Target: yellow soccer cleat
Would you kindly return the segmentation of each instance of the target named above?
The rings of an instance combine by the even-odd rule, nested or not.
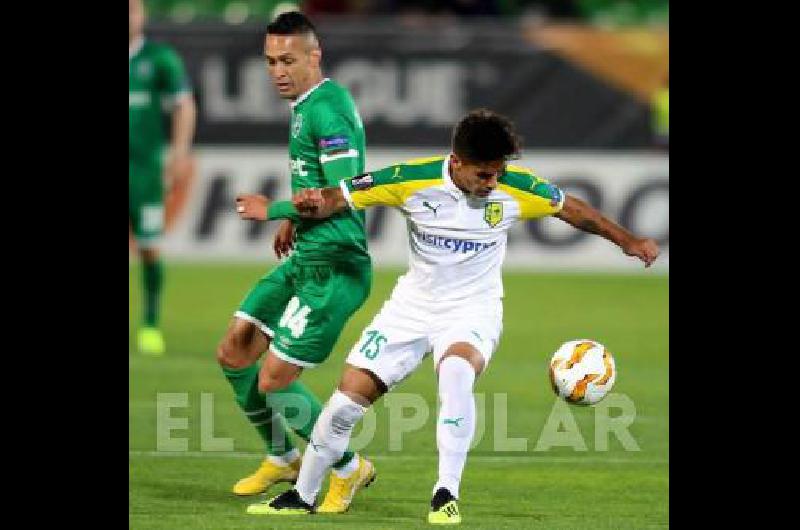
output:
[[[323,502],[316,511],[319,513],[345,513],[349,508],[356,492],[360,489],[368,487],[376,478],[376,473],[374,465],[369,461],[357,455],[353,457],[359,459],[358,468],[347,478],[339,478],[335,473],[331,472],[330,484],[328,492]]]
[[[302,500],[295,489],[289,489],[283,493],[269,500],[249,505],[247,508],[246,513],[254,515],[276,515],[285,516],[310,515],[314,513],[313,507]]]
[[[295,482],[298,476],[302,458],[298,458],[290,464],[285,466],[273,463],[267,458],[262,463],[255,473],[238,481],[234,486],[232,490],[234,494],[242,496],[256,495],[264,492],[271,486],[280,482]]]
[[[144,327],[139,330],[137,339],[139,351],[143,354],[155,356],[162,356],[165,352],[165,344],[163,336],[160,330],[154,327]]]
[[[456,498],[445,488],[439,488],[436,492],[431,502],[431,510],[428,515],[428,522],[431,524],[461,524],[461,518]]]

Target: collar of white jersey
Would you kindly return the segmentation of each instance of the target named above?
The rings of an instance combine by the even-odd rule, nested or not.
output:
[[[142,36],[140,36],[135,39],[133,43],[129,45],[129,61],[141,50],[145,42],[145,38]]]
[[[464,197],[464,192],[454,184],[450,175],[449,169],[450,165],[451,154],[449,154],[443,159],[442,172],[442,176],[444,184],[445,189],[452,195],[457,199]]]
[[[312,87],[304,93],[299,96],[295,101],[291,102],[291,107],[293,109],[302,102],[309,97],[311,93],[321,86],[325,82],[330,80],[328,77],[324,78],[317,84]]]

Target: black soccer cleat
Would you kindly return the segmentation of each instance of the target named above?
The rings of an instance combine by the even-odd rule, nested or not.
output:
[[[461,524],[461,518],[456,498],[447,489],[442,487],[436,491],[431,501],[431,510],[428,515],[428,522],[431,524]]]
[[[247,514],[266,515],[309,515],[314,513],[314,507],[310,505],[301,499],[298,492],[293,488],[269,500],[250,505],[247,509]]]

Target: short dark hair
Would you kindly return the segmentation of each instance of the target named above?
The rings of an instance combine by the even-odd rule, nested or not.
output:
[[[490,162],[505,159],[519,158],[521,146],[521,140],[515,131],[513,123],[506,117],[487,109],[482,108],[473,110],[461,119],[454,129],[452,139],[452,149],[458,157],[470,162]]]
[[[316,28],[308,18],[302,13],[295,11],[281,13],[273,22],[267,26],[266,34],[285,35],[292,35],[312,33],[317,38]]]

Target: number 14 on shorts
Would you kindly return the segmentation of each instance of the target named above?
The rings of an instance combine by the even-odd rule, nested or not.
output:
[[[364,336],[366,339],[360,349],[360,353],[363,353],[366,358],[371,360],[376,358],[380,351],[381,346],[387,342],[387,338],[377,330],[370,330],[365,332]]]
[[[299,338],[303,333],[308,322],[308,316],[312,309],[305,305],[301,306],[300,300],[295,296],[289,301],[283,314],[279,322],[279,326],[288,328],[294,338]]]

